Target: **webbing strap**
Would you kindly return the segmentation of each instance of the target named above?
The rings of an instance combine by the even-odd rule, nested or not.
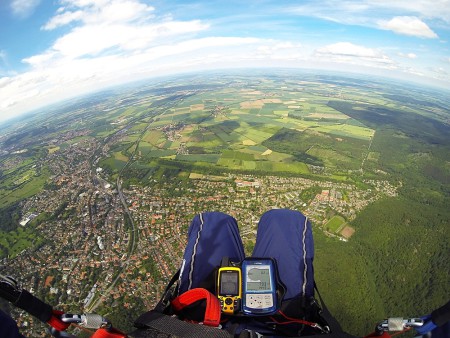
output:
[[[172,277],[165,289],[163,295],[158,303],[155,307],[156,312],[164,313],[165,310],[171,299],[173,294],[176,294],[177,291],[171,292],[172,287],[178,279],[180,275],[180,268]]]
[[[343,329],[342,328],[336,319],[331,314],[331,313],[325,304],[325,303],[322,298],[318,289],[316,283],[314,283],[314,287],[320,300],[322,309],[322,316],[325,320],[329,326],[332,333],[344,333]]]
[[[234,336],[226,331],[211,327],[186,322],[182,321],[175,317],[170,316],[154,311],[149,311],[140,316],[134,325],[139,329],[129,334],[130,337],[148,337],[146,334],[148,328],[155,330],[160,334],[167,334],[171,337],[202,338],[208,337],[209,338],[231,338]],[[155,337],[152,333],[149,337]],[[156,336],[160,338],[160,335]]]
[[[186,307],[200,300],[205,299],[206,301],[206,308],[203,323],[204,325],[216,327],[220,325],[220,319],[221,311],[220,304],[218,298],[211,293],[207,290],[202,288],[196,288],[189,290],[172,300],[171,303],[176,313],[180,311]]]
[[[62,314],[65,312],[57,310],[52,310],[52,314],[51,318],[47,321],[47,325],[48,324],[58,331],[65,331],[70,325],[70,323],[68,323],[64,322],[60,319]]]
[[[100,328],[90,337],[93,338],[125,338],[128,336],[127,335],[120,331],[116,329],[112,328],[110,329]]]
[[[48,304],[42,301],[27,291],[27,290],[23,289],[20,294],[19,298],[17,300],[14,304],[17,307],[19,307],[40,320],[45,323],[49,321],[53,315],[52,311],[52,307]]]

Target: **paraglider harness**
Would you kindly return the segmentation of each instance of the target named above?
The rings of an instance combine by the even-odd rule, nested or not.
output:
[[[75,315],[56,310],[27,291],[19,287],[17,283],[12,277],[0,275],[0,297],[10,302],[17,307],[24,310],[50,326],[49,332],[52,336],[60,338],[75,338],[77,337],[66,332],[69,326],[76,324],[81,328],[90,328],[96,330],[90,338],[165,338],[186,337],[201,338],[205,337],[220,338],[232,338],[233,334],[213,326],[193,324],[189,322],[180,320],[176,317],[163,313],[170,303],[168,296],[173,292],[166,292],[154,310],[145,313],[139,317],[135,324],[138,329],[128,334],[122,332],[113,327],[106,318],[95,314]],[[420,318],[405,319],[401,318],[389,318],[379,323],[374,332],[364,338],[391,338],[390,331],[403,332],[413,328],[420,335],[425,335],[431,331],[435,331],[443,328],[445,333],[431,336],[439,338],[448,336],[448,329],[450,318],[450,302],[427,315]],[[334,331],[333,333],[316,335],[315,338],[349,337],[355,337],[348,334]],[[216,317],[211,317],[209,313],[217,313],[215,309],[205,311],[204,317],[210,319],[206,323],[216,323]],[[240,336],[248,338],[261,337],[266,337],[250,331],[243,331]],[[181,305],[187,300],[187,304],[181,307],[189,307],[190,299],[185,297],[177,299]],[[325,307],[322,314],[327,318],[327,311]],[[204,293],[205,299],[208,305],[208,296]],[[214,302],[214,297],[210,297],[209,301]],[[193,299],[202,299],[194,295]],[[190,294],[195,295],[195,291]],[[176,279],[171,283],[173,285]]]
[[[246,258],[236,219],[229,215],[221,212],[205,212],[195,216],[188,230],[188,238],[180,269],[168,285],[162,298],[154,310],[139,317],[134,324],[142,328],[154,326],[153,317],[161,318],[161,314],[169,316],[175,315],[184,320],[202,323],[201,327],[219,327],[217,320],[212,326],[208,318],[220,318],[220,328],[231,336],[236,336],[254,333],[263,336],[292,336],[327,335],[331,332],[335,333],[342,332],[342,337],[350,337],[344,334],[338,323],[331,315],[322,300],[320,307],[314,296],[315,290],[313,261],[314,247],[311,225],[307,217],[297,211],[285,209],[273,209],[263,214],[259,222],[254,250],[251,257]],[[232,291],[228,298],[222,294],[219,284],[220,271],[227,267],[233,267],[227,270],[241,270],[242,281],[238,282],[242,288],[242,292]],[[262,284],[247,284],[246,279],[253,273]],[[198,289],[202,289],[213,296],[204,298]],[[230,271],[228,282],[235,280],[236,276]],[[220,301],[229,302],[222,312]],[[181,308],[178,296],[183,298]],[[211,309],[219,312],[212,316]],[[225,289],[237,289],[228,285]],[[173,327],[169,324],[167,330]],[[183,332],[176,334],[183,336]]]
[[[180,271],[177,271],[168,284],[162,297],[154,309],[141,315],[134,324],[138,329],[130,335],[134,337],[154,337],[143,333],[147,330],[153,330],[178,337],[250,337],[259,337],[287,336],[296,337],[301,326],[305,333],[302,337],[312,336],[317,337],[355,337],[345,333],[331,314],[320,296],[322,306],[321,308],[313,298],[308,306],[309,318],[314,318],[315,321],[293,318],[283,313],[282,308],[287,306],[281,302],[286,289],[276,273],[277,297],[278,301],[274,313],[267,315],[245,315],[240,310],[230,315],[221,313],[221,303],[215,295],[203,288],[195,288],[187,291],[178,296],[178,286],[175,282],[179,279]],[[267,332],[264,336],[260,332]],[[330,336],[332,330],[335,334]],[[227,257],[222,261],[228,261]]]

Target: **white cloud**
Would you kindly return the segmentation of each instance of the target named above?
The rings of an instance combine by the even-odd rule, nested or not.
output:
[[[20,18],[26,18],[33,14],[34,11],[41,1],[42,0],[13,0],[10,5],[11,10],[13,14],[14,15]]]
[[[333,44],[317,49],[317,52],[320,54],[345,55],[347,56],[366,57],[372,58],[376,57],[377,53],[374,49],[364,47],[347,42],[340,42]]]
[[[41,29],[50,30],[66,25],[75,21],[79,21],[87,25],[101,23],[107,25],[116,23],[132,23],[137,24],[141,23],[147,19],[152,17],[151,13],[154,11],[154,7],[147,5],[136,0],[122,0],[106,1],[102,0],[96,1],[86,1],[69,0],[61,2],[65,7],[60,7],[57,11],[57,15],[50,19]]]
[[[366,67],[372,67],[392,69],[396,69],[397,65],[387,56],[380,51],[375,49],[353,44],[348,42],[337,42],[339,43],[332,44],[316,49],[314,56],[321,61],[343,63],[365,66]]]
[[[37,60],[51,61],[48,56],[72,58],[99,56],[103,53],[113,53],[128,52],[145,49],[155,45],[158,41],[168,43],[168,39],[201,31],[207,29],[209,26],[197,20],[185,21],[176,21],[169,18],[155,18],[153,14],[154,8],[136,0],[118,0],[110,1],[100,0],[96,1],[82,0],[64,0],[56,15],[45,24],[41,29],[50,30],[72,23],[79,23],[70,32],[56,40],[51,49],[40,56],[29,58],[23,61],[36,65]]]
[[[74,21],[80,21],[83,17],[84,12],[80,10],[78,10],[73,12],[69,11],[63,12],[54,17],[42,27],[42,29],[47,30],[52,30],[59,27],[60,26],[66,25]]]
[[[53,48],[45,53],[33,56],[23,61],[32,66],[32,70],[15,77],[5,82],[0,94],[0,108],[10,112],[24,111],[77,95],[88,93],[103,87],[147,77],[154,75],[160,75],[189,69],[189,67],[202,67],[206,64],[218,64],[226,58],[233,59],[234,48],[252,48],[261,43],[260,39],[254,38],[224,37],[206,37],[208,38],[189,39],[178,42],[168,41],[167,45],[162,43],[146,45],[146,48],[117,51],[91,57],[81,57],[77,51],[64,47],[65,54]],[[89,45],[86,49],[93,53],[94,47]],[[174,28],[165,30],[166,34],[173,32]],[[178,29],[184,26],[175,25]]]
[[[437,34],[430,29],[427,24],[422,21],[417,17],[403,16],[395,17],[388,21],[379,21],[378,25],[381,29],[390,30],[398,34],[418,37],[423,38],[438,38]]]
[[[398,56],[405,58],[412,59],[416,59],[417,57],[418,56],[414,53],[404,53],[400,52],[399,51]]]
[[[384,10],[392,15],[394,11],[403,15],[407,13],[423,18],[439,20],[445,22],[450,23],[450,0],[413,0],[415,1],[407,0],[364,0],[374,9]]]
[[[304,46],[298,43],[293,43],[289,41],[282,41],[269,40],[265,41],[260,41],[263,43],[256,47],[255,51],[246,56],[246,58],[252,58],[272,60],[287,61],[304,60],[308,58],[308,54],[304,52],[305,50]]]
[[[344,24],[357,25],[365,26],[375,28],[380,28],[379,23],[381,21],[387,22],[393,17],[416,17],[422,20],[430,21],[438,25],[444,23],[450,23],[450,0],[435,0],[433,1],[425,0],[325,0],[321,1],[311,0],[307,0],[298,5],[286,8],[287,13],[305,16],[310,16]]]
[[[446,69],[442,67],[430,67],[429,70],[432,74],[433,73],[436,78],[443,80],[448,80],[450,77],[450,69]]]

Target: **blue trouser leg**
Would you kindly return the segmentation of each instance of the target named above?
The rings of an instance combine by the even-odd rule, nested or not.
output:
[[[263,214],[259,222],[255,247],[252,254],[253,257],[270,257],[276,259],[280,278],[287,290],[283,300],[285,300],[300,296],[310,297],[314,295],[314,279],[313,264],[314,247],[312,235],[311,225],[307,218],[301,213],[297,211],[284,209],[273,209]]]
[[[200,287],[205,288],[215,294],[215,283],[214,272],[220,265],[223,257],[229,257],[230,261],[241,262],[245,257],[242,241],[240,237],[236,220],[231,216],[227,214],[219,212],[206,212],[195,216],[190,226],[188,233],[188,242],[184,253],[180,276],[180,285],[179,292],[180,294],[190,289]]]

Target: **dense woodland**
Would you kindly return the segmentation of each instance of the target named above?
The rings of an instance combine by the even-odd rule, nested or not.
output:
[[[448,159],[450,138],[448,128],[441,123],[419,116],[392,111],[387,118],[385,109],[377,115],[372,108],[370,114],[365,110],[354,110],[344,102],[330,104],[374,128],[376,132],[372,150],[381,153],[379,162],[385,172],[390,172],[392,180],[400,180],[402,184],[398,197],[383,199],[372,204],[362,211],[352,223],[357,232],[348,243],[339,243],[324,237],[322,233],[315,233],[316,251],[315,271],[318,285],[333,313],[350,332],[364,334],[371,330],[375,323],[386,316],[420,316],[447,302],[450,291],[448,263],[450,259],[449,244],[450,195]]]

